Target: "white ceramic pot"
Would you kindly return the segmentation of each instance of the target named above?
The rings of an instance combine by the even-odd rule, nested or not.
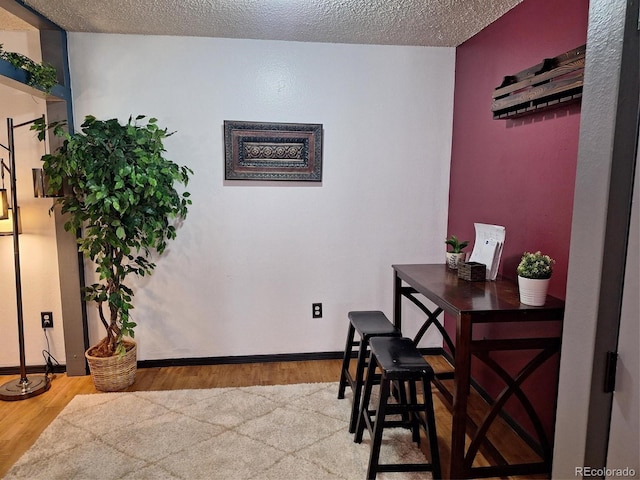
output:
[[[466,259],[466,253],[464,252],[460,253],[446,252],[446,260],[448,268],[453,269],[457,269],[459,263],[463,263]]]
[[[545,303],[550,279],[532,279],[518,276],[520,302],[527,305],[536,306],[543,306]]]

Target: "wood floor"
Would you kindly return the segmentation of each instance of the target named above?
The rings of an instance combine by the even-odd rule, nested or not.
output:
[[[320,360],[316,361],[282,362],[201,366],[149,368],[138,369],[135,383],[126,391],[143,391],[206,388],[237,386],[289,384],[312,382],[338,382],[341,360]],[[2,478],[23,453],[27,451],[41,433],[71,400],[75,395],[97,393],[90,376],[68,377],[64,374],[59,374],[54,377],[49,391],[36,397],[20,401],[0,402],[0,478]],[[438,433],[444,475],[448,475],[449,448],[451,421],[450,413],[439,394],[434,391]],[[508,441],[509,457],[526,459],[530,454],[524,442]],[[18,376],[0,376],[0,385]],[[480,455],[477,461],[479,465],[488,464]],[[503,432],[497,432],[498,437],[504,436]]]

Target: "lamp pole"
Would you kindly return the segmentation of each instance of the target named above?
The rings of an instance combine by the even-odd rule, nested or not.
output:
[[[7,118],[8,146],[0,145],[9,152],[9,168],[3,164],[0,168],[9,169],[11,194],[11,203],[13,210],[13,237],[14,265],[16,292],[16,303],[18,326],[18,335],[20,362],[20,379],[7,382],[0,386],[0,400],[10,401],[27,399],[42,394],[50,388],[49,378],[45,375],[38,375],[27,377],[24,340],[24,327],[19,244],[19,225],[16,180],[14,129],[23,126],[34,123],[37,119],[13,126],[13,118]]]

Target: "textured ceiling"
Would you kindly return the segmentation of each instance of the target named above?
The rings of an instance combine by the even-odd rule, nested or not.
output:
[[[523,0],[179,0],[103,0],[99,1],[81,0],[25,0],[27,4],[67,31],[217,37],[318,42],[401,45],[440,46],[457,46],[472,36]]]

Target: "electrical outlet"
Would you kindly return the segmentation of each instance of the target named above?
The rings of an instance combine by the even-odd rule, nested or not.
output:
[[[315,318],[322,318],[322,303],[313,303],[312,306],[312,317]]]
[[[43,329],[48,328],[53,328],[53,317],[52,312],[41,312],[41,324]]]

